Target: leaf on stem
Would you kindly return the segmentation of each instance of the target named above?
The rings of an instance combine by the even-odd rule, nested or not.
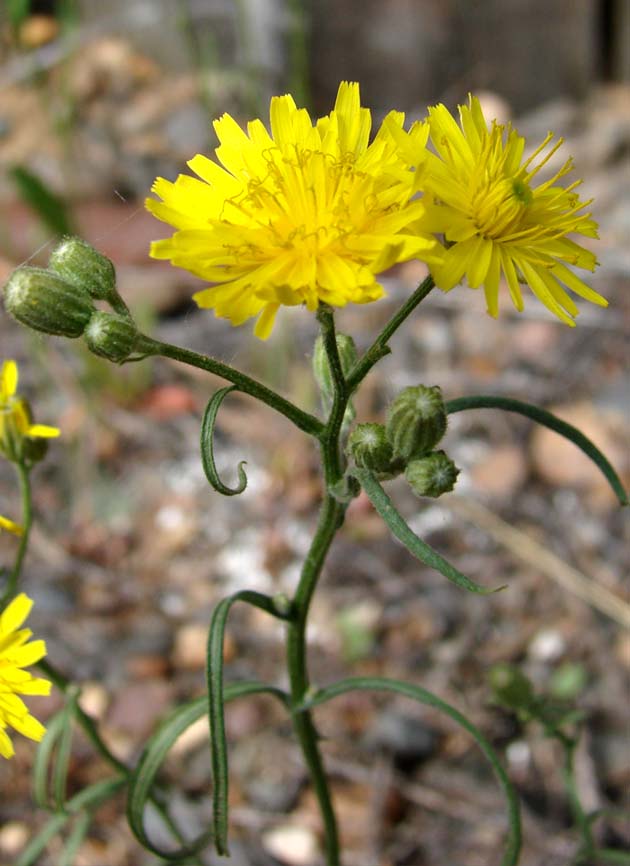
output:
[[[448,562],[436,551],[414,533],[397,510],[391,500],[370,470],[355,468],[351,471],[359,481],[376,510],[394,534],[414,556],[426,565],[437,570],[450,581],[458,586],[471,592],[486,595],[497,591],[505,587],[485,588],[473,581]]]
[[[304,705],[298,711],[312,708],[342,694],[354,691],[385,691],[400,694],[418,702],[435,708],[449,716],[452,720],[471,735],[491,765],[506,799],[509,824],[509,834],[501,862],[501,866],[515,866],[518,861],[521,844],[521,831],[519,802],[515,791],[495,751],[477,727],[455,708],[432,693],[419,686],[393,679],[377,677],[357,677],[343,680],[320,690],[309,696]]]
[[[498,409],[523,415],[552,430],[572,442],[595,463],[607,480],[622,506],[628,505],[630,500],[617,473],[604,455],[591,440],[575,427],[536,405],[510,398],[490,395],[474,395],[450,400],[445,405],[447,414],[452,414],[469,409],[489,408]]]
[[[164,851],[153,844],[146,833],[144,825],[144,811],[152,792],[156,776],[171,747],[183,732],[207,712],[207,698],[202,696],[179,707],[165,720],[146,744],[136,768],[129,776],[129,785],[127,809],[127,817],[129,825],[137,840],[148,850],[164,860],[176,862],[193,856],[207,845],[212,837],[212,830],[207,831],[185,846],[169,851]],[[225,690],[224,698],[226,702],[244,695],[260,693],[283,694],[272,687],[256,682],[241,682],[228,685]]]
[[[280,619],[291,619],[291,608],[279,607],[274,599],[261,593],[244,590],[224,599],[215,607],[208,634],[206,670],[208,697],[208,708],[211,737],[211,752],[214,787],[213,802],[213,818],[214,842],[217,853],[222,856],[229,856],[227,841],[228,829],[228,789],[229,785],[227,747],[225,731],[224,705],[230,685],[224,691],[223,678],[223,649],[225,628],[230,609],[235,602],[242,601],[263,610]],[[266,689],[279,697],[284,703],[287,699],[285,693],[278,689]]]
[[[201,458],[204,471],[209,482],[216,491],[226,496],[240,495],[247,488],[247,477],[243,467],[246,461],[241,461],[238,465],[238,486],[234,488],[227,487],[219,477],[214,460],[213,443],[214,428],[218,411],[224,399],[231,392],[238,389],[233,385],[218,390],[209,401],[204,413],[201,430]]]

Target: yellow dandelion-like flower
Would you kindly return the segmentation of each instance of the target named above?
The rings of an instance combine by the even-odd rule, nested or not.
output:
[[[10,532],[20,537],[23,533],[23,527],[15,523],[9,519],[4,517],[5,516],[0,515],[0,530],[5,530]]]
[[[34,602],[25,594],[21,593],[13,599],[0,615],[0,757],[9,758],[14,754],[13,744],[6,731],[9,726],[27,737],[37,741],[41,740],[45,732],[44,726],[31,715],[27,707],[19,695],[49,695],[52,684],[47,680],[35,677],[24,669],[42,659],[46,654],[45,642],[41,640],[30,641],[32,630],[21,627],[28,616]]]
[[[168,260],[215,284],[193,295],[200,307],[214,308],[217,316],[228,318],[235,325],[259,314],[255,334],[264,339],[270,334],[278,306],[303,304],[314,311],[322,301],[334,306],[375,301],[385,292],[374,276],[396,263],[414,258],[436,263],[442,255],[433,236],[408,230],[423,214],[423,203],[413,200],[413,172],[388,127],[402,129],[404,114],[392,111],[370,144],[371,117],[369,109],[361,107],[358,83],[341,83],[333,112],[313,123],[306,109],[298,109],[290,94],[270,100],[270,134],[260,119],[248,122],[247,133],[227,114],[213,124],[220,144],[215,153],[222,166],[200,154],[187,163],[201,180],[182,175],[173,183],[158,177],[152,188],[162,201],[148,199],[145,206],[157,217],[178,229],[170,239],[153,242],[150,255]],[[417,153],[424,149],[428,132],[419,127],[413,134]]]
[[[536,184],[536,175],[562,144],[562,138],[552,145],[553,133],[549,134],[529,158],[523,159],[525,140],[511,127],[493,122],[489,130],[477,98],[470,97],[468,106],[459,106],[459,125],[443,104],[430,108],[428,122],[431,141],[436,152],[424,157],[420,186],[424,193],[425,215],[419,223],[420,231],[442,233],[446,241],[443,262],[430,267],[438,288],[448,291],[465,277],[470,288],[484,287],[488,312],[496,317],[498,313],[498,294],[501,275],[505,277],[514,306],[520,311],[524,308],[520,285],[526,284],[543,304],[566,324],[572,325],[579,310],[565,288],[593,303],[606,307],[607,301],[583,282],[567,265],[593,270],[597,263],[594,254],[566,236],[572,234],[597,238],[597,225],[584,210],[591,202],[582,202],[574,191],[581,181],[562,188],[557,181],[573,169],[572,159],[568,159],[550,179]]]
[[[24,441],[33,438],[49,439],[59,436],[60,432],[58,428],[33,423],[29,404],[22,398],[16,396],[18,381],[18,368],[16,362],[12,360],[6,360],[0,368],[0,453],[10,460],[18,461],[22,458],[24,451]]]

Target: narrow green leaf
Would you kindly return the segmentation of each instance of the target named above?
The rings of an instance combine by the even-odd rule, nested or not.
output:
[[[630,853],[608,848],[604,849],[601,848],[596,850],[595,855],[598,862],[602,864],[613,864],[613,866],[630,866]]]
[[[153,844],[147,835],[144,826],[144,810],[151,793],[156,776],[171,747],[181,734],[207,711],[207,698],[202,696],[176,709],[162,724],[146,744],[136,769],[130,774],[127,809],[127,817],[129,825],[136,838],[145,848],[164,860],[171,861],[181,860],[193,856],[207,845],[212,835],[212,831],[207,831],[188,844],[176,850],[164,851]],[[224,700],[228,701],[249,694],[262,693],[283,694],[276,689],[257,682],[242,682],[228,685],[225,690]]]
[[[90,811],[83,811],[77,818],[71,832],[68,837],[60,858],[57,866],[74,866],[76,855],[88,832],[93,817]]]
[[[227,619],[232,605],[238,601],[248,603],[282,619],[290,619],[290,610],[279,611],[272,598],[260,593],[245,590],[237,593],[221,601],[214,610],[208,635],[206,671],[207,680],[209,721],[211,734],[211,752],[214,787],[213,804],[213,828],[216,852],[222,856],[229,856],[227,841],[228,829],[228,789],[229,785],[227,747],[224,716],[223,653],[224,636]],[[275,694],[284,700],[284,693],[276,689]]]
[[[428,544],[420,539],[411,529],[397,510],[380,484],[369,470],[354,468],[351,472],[359,481],[376,510],[394,534],[414,556],[426,565],[435,569],[456,585],[471,592],[479,594],[489,594],[504,588],[500,587],[492,589],[485,588],[473,581],[452,565]]]
[[[489,395],[473,395],[448,401],[445,405],[447,414],[451,414],[470,409],[489,408],[502,410],[521,414],[554,431],[572,442],[596,464],[606,478],[622,506],[628,505],[630,500],[617,473],[604,455],[588,437],[575,427],[540,407],[515,399]]]
[[[234,488],[227,487],[219,477],[214,460],[213,443],[214,428],[218,411],[224,399],[231,392],[238,389],[233,385],[217,390],[208,403],[204,413],[201,430],[201,458],[204,471],[209,482],[216,491],[227,496],[240,495],[247,487],[247,477],[243,467],[246,461],[241,461],[238,465],[238,486]]]
[[[65,805],[68,771],[71,752],[74,719],[76,715],[78,692],[75,688],[68,695],[64,716],[64,721],[57,748],[55,761],[52,773],[51,785],[53,800],[56,810],[63,810]]]
[[[509,833],[500,866],[515,866],[518,861],[521,844],[521,831],[519,802],[515,791],[495,751],[477,727],[455,708],[431,692],[419,686],[393,679],[377,677],[357,677],[343,680],[320,690],[310,697],[299,710],[310,709],[342,694],[354,691],[385,691],[400,694],[418,702],[435,708],[449,716],[455,723],[468,732],[475,741],[491,765],[507,802]]]
[[[69,820],[84,809],[88,810],[97,808],[100,804],[111,797],[126,784],[126,779],[123,775],[96,783],[81,791],[67,802],[65,813],[53,816],[42,829],[31,841],[16,861],[15,866],[35,866],[41,854],[50,840],[61,831]]]
[[[50,809],[50,801],[48,785],[52,755],[57,741],[63,732],[66,720],[66,708],[64,707],[48,721],[45,735],[39,744],[36,752],[33,770],[33,796],[38,807],[44,809]]]
[[[71,235],[75,233],[72,224],[66,205],[39,177],[22,165],[16,165],[9,169],[9,174],[21,198],[36,214],[47,229],[57,235]]]

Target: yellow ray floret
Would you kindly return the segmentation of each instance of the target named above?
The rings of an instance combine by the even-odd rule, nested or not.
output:
[[[51,688],[51,682],[34,676],[24,669],[41,660],[46,654],[46,647],[44,641],[38,640],[31,641],[32,633],[30,629],[21,627],[29,614],[33,603],[23,592],[13,599],[0,615],[0,757],[9,758],[14,754],[13,744],[7,733],[7,728],[12,728],[25,736],[37,741],[41,740],[45,732],[44,726],[30,714],[29,709],[18,695],[49,695]]]
[[[15,523],[9,519],[4,517],[5,516],[0,515],[0,530],[5,530],[10,532],[15,535],[19,536],[23,535],[23,527]]]
[[[465,277],[470,288],[484,287],[488,313],[497,317],[500,278],[504,277],[516,310],[523,310],[522,285],[527,285],[543,304],[566,324],[573,325],[578,309],[566,289],[596,304],[606,307],[607,301],[582,281],[569,266],[593,270],[597,263],[593,253],[566,236],[574,234],[597,238],[597,226],[585,209],[591,202],[582,202],[574,191],[580,181],[563,188],[557,182],[572,170],[572,159],[567,160],[548,180],[538,182],[537,174],[562,145],[562,138],[552,145],[553,133],[549,134],[528,159],[523,159],[525,140],[511,127],[494,122],[488,127],[477,98],[470,97],[468,106],[459,106],[459,125],[443,104],[430,108],[428,122],[434,153],[425,154],[419,187],[424,194],[425,213],[418,225],[419,231],[441,233],[445,239],[443,261],[430,267],[437,286],[447,292]]]
[[[200,154],[187,163],[199,179],[181,174],[174,183],[159,177],[152,188],[160,200],[148,199],[145,206],[157,217],[178,229],[171,238],[153,243],[150,252],[215,284],[195,294],[197,305],[210,308],[236,325],[258,315],[255,333],[264,339],[270,334],[278,306],[303,304],[314,311],[321,301],[334,306],[375,301],[384,293],[375,276],[399,261],[417,258],[436,264],[442,255],[434,237],[408,228],[423,215],[423,204],[413,199],[414,175],[390,128],[402,130],[403,114],[393,111],[370,144],[371,118],[369,110],[360,106],[359,84],[341,83],[333,112],[314,123],[305,109],[299,109],[290,95],[271,99],[269,132],[260,119],[249,122],[246,133],[227,113],[213,124],[220,144],[215,153],[220,165]],[[413,134],[416,155],[424,149],[427,132],[419,127]]]
[[[0,454],[4,454],[9,460],[19,460],[22,452],[22,444],[24,439],[35,438],[53,438],[59,436],[60,432],[58,428],[45,425],[32,423],[31,412],[28,403],[17,395],[18,375],[18,368],[16,362],[12,360],[6,360],[0,368]]]

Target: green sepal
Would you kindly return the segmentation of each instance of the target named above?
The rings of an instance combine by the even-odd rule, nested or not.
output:
[[[71,236],[64,238],[52,252],[49,261],[49,268],[67,281],[87,291],[92,298],[111,302],[119,299],[116,290],[116,277],[114,265],[109,259],[89,244],[80,238]]]
[[[46,269],[24,266],[14,271],[4,288],[5,307],[8,313],[21,323],[37,331],[54,335],[76,338],[82,335],[95,309],[92,299],[85,289],[68,282],[61,277]]]
[[[405,477],[415,494],[421,497],[437,498],[443,494],[453,489],[460,471],[444,451],[440,450],[432,452],[422,457],[410,460],[405,470]]]
[[[393,448],[394,456],[406,462],[431,451],[444,435],[448,424],[440,387],[419,385],[405,388],[398,394],[389,407],[387,413],[386,430],[387,436]]]
[[[85,342],[92,353],[116,363],[120,363],[126,360],[134,352],[139,340],[139,332],[134,322],[127,316],[99,310],[92,315],[84,333]]]

